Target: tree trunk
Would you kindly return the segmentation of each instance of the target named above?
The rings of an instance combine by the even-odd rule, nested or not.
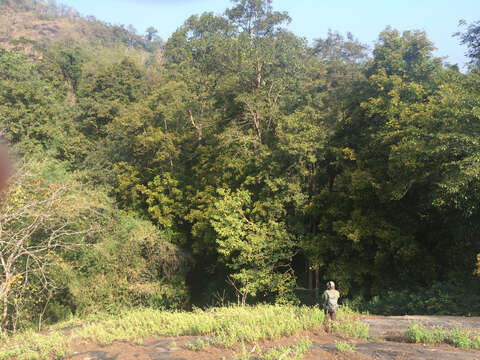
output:
[[[4,333],[8,324],[8,317],[7,319],[8,313],[8,305],[7,296],[5,296],[3,300],[3,309],[2,320],[0,326],[0,333]]]
[[[261,127],[260,120],[258,113],[255,113],[254,116],[253,123],[254,121],[255,129],[256,129],[258,138],[260,143],[262,142],[262,131]]]
[[[202,125],[200,121],[199,122],[198,124],[196,123],[193,115],[191,111],[189,111],[190,120],[194,128],[196,129],[197,133],[197,137],[198,141],[200,141],[202,140],[203,132]]]
[[[242,306],[245,306],[246,304],[246,299],[247,295],[248,294],[244,293],[242,295]]]
[[[262,73],[262,63],[258,62],[257,65],[257,88],[261,88],[261,84],[262,76],[261,71]]]
[[[309,260],[307,264],[308,280],[308,288],[309,290],[313,290],[313,274],[311,269],[311,265],[312,265],[310,261]]]

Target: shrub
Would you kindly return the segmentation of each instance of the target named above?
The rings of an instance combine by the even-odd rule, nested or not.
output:
[[[335,343],[337,351],[342,352],[353,352],[355,351],[355,347],[352,343],[352,345],[345,341],[336,341]]]
[[[474,346],[474,340],[470,331],[466,329],[457,328],[453,330],[449,334],[448,338],[448,342],[457,347],[466,349],[473,348]]]
[[[357,297],[345,301],[348,305],[358,311],[363,312],[367,311],[374,314],[391,315],[419,314],[426,315],[454,315],[475,316],[480,315],[480,297],[479,292],[480,282],[477,280],[466,286],[459,287],[457,284],[434,282],[430,288],[419,287],[397,291],[389,291],[379,296],[375,296],[368,300],[362,297]]]
[[[480,334],[473,335],[471,331],[467,329],[456,328],[448,332],[441,327],[428,328],[418,323],[410,323],[406,335],[408,339],[415,343],[437,344],[442,343],[448,343],[456,347],[467,349],[473,348],[480,349]]]
[[[425,343],[436,344],[441,343],[445,341],[447,335],[445,330],[440,326],[432,328],[428,328],[418,323],[411,322],[407,331],[406,332],[406,336],[412,341],[416,343]]]

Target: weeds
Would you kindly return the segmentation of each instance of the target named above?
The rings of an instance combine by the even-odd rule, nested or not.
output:
[[[480,334],[474,335],[470,330],[457,328],[448,332],[443,328],[439,326],[433,328],[429,328],[417,323],[410,323],[406,335],[408,339],[415,343],[437,344],[442,343],[447,343],[459,348],[470,349],[480,349]]]
[[[57,358],[66,357],[72,353],[70,345],[71,340],[72,339],[57,331],[51,332],[47,336],[29,331],[28,332],[18,335],[12,337],[0,345],[0,360],[15,358],[20,359],[36,359]]]
[[[297,345],[282,347],[275,348],[270,350],[264,354],[259,354],[258,360],[280,360],[278,359],[287,360],[298,360],[302,359],[304,354],[309,350],[312,345],[311,340],[307,338],[303,340],[299,343]]]
[[[210,341],[206,340],[198,339],[197,340],[194,344],[191,343],[186,345],[186,348],[190,350],[197,351],[201,350],[211,345]]]
[[[251,343],[263,339],[274,339],[295,334],[307,329],[314,328],[322,324],[324,317],[323,312],[319,308],[288,306],[259,305],[252,307],[227,307],[204,310],[198,309],[192,312],[173,312],[148,309],[137,310],[125,313],[117,317],[103,316],[103,321],[97,322],[92,317],[78,329],[74,328],[70,336],[66,336],[64,332],[53,330],[45,334],[36,334],[32,332],[10,337],[0,342],[0,360],[20,357],[35,358],[35,353],[42,358],[51,358],[67,356],[72,352],[70,345],[73,338],[86,342],[95,342],[102,345],[107,345],[117,340],[141,343],[146,337],[158,335],[169,336],[209,336],[208,340],[197,341],[192,348],[197,350],[213,344],[228,347],[240,342]],[[62,324],[63,327],[78,326],[82,324],[79,319],[73,319]]]
[[[216,308],[205,311],[198,309],[190,313],[170,312],[150,310],[135,311],[115,320],[108,320],[100,324],[88,325],[78,331],[78,336],[86,340],[107,343],[117,340],[132,341],[136,338],[143,338],[154,335],[175,336],[209,336],[212,344],[229,347],[236,343],[244,342],[251,343],[261,339],[272,339],[292,335],[301,331],[319,326],[323,321],[323,313],[318,309],[306,307],[261,305],[253,307],[236,307]]]
[[[338,312],[338,317],[339,321],[331,322],[328,325],[334,333],[339,334],[343,334],[354,338],[363,339],[367,339],[369,335],[369,325],[362,322],[357,318],[357,314],[347,307],[341,307]]]
[[[343,353],[350,353],[355,351],[356,350],[354,345],[352,344],[351,346],[348,342],[344,341],[337,341],[336,343],[335,341],[336,350]]]
[[[405,335],[411,340],[416,343],[423,343],[436,344],[441,343],[445,341],[447,335],[445,331],[442,327],[438,326],[433,328],[428,328],[418,323],[410,323]]]
[[[452,330],[449,335],[447,340],[448,342],[456,347],[467,349],[474,348],[475,346],[475,341],[470,331],[466,329],[463,329],[457,328],[453,330]]]
[[[264,353],[260,348],[256,351],[256,345],[252,350],[248,351],[242,342],[242,350],[241,357],[236,360],[298,360],[302,359],[304,354],[309,350],[312,345],[311,339],[306,338],[306,339],[301,340],[298,344],[289,346],[282,346],[276,347]]]
[[[68,356],[73,351],[70,347],[73,338],[85,342],[95,342],[104,346],[115,341],[126,341],[139,344],[146,338],[152,336],[193,336],[208,337],[190,345],[193,350],[199,350],[211,345],[223,346],[227,348],[239,343],[254,343],[260,340],[271,340],[297,334],[304,330],[316,328],[324,322],[324,313],[317,307],[302,307],[287,305],[260,305],[254,306],[213,308],[206,310],[197,309],[192,312],[176,312],[145,309],[128,312],[116,317],[103,315],[102,321],[96,322],[94,318],[90,318],[80,328],[73,328],[69,337],[63,331],[53,330],[45,334],[28,333],[11,337],[0,342],[0,360],[14,358],[35,358],[35,353],[42,358],[52,358]],[[360,322],[352,310],[342,306],[338,313],[338,321],[331,324],[335,332],[358,338],[368,338],[368,326]],[[81,326],[80,319],[73,319],[61,325]],[[301,344],[296,348],[283,349],[292,358],[294,351],[301,351]]]

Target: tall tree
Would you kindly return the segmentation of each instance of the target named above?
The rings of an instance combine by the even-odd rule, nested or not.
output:
[[[217,234],[218,251],[231,270],[231,282],[239,297],[239,303],[245,305],[247,296],[255,296],[273,294],[277,296],[277,300],[291,300],[295,281],[290,265],[293,254],[293,243],[281,219],[266,218],[257,212],[248,191],[238,191],[232,194],[228,191],[220,191],[221,199],[215,204],[216,211],[212,219],[212,224]]]
[[[236,93],[235,101],[242,109],[238,121],[248,124],[256,136],[259,143],[262,143],[265,132],[274,130],[278,117],[281,98],[291,85],[297,74],[301,63],[295,59],[298,52],[302,52],[302,43],[298,38],[282,30],[281,26],[291,20],[286,13],[272,11],[271,0],[240,0],[234,2],[238,5],[230,9],[226,10],[225,14],[231,24],[235,27],[238,39],[236,43],[234,69],[237,76],[236,84],[237,88],[232,90]]]
[[[476,67],[480,66],[480,20],[467,25],[466,21],[463,20],[459,22],[461,26],[467,26],[466,31],[462,33],[458,31],[455,35],[459,37],[461,44],[469,46],[466,54],[470,59],[470,65]]]
[[[165,46],[165,54],[171,73],[171,80],[176,82],[183,87],[182,95],[183,101],[175,105],[182,105],[182,117],[196,132],[199,143],[205,136],[205,131],[214,126],[217,112],[215,105],[216,88],[221,74],[225,70],[221,60],[227,56],[228,50],[225,46],[225,42],[230,38],[231,28],[223,18],[216,16],[211,13],[205,13],[200,16],[193,16],[188,19],[183,26],[174,33]]]

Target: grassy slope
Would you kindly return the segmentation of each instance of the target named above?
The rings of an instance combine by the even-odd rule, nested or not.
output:
[[[74,12],[63,16],[56,14],[45,14],[43,10],[26,9],[20,6],[5,5],[0,7],[0,46],[9,49],[22,49],[29,55],[38,56],[30,41],[42,46],[54,43],[60,42],[67,47],[79,46],[114,47],[122,46],[131,48],[139,52],[146,52],[141,44],[142,40],[140,36],[128,32],[118,26],[112,26],[93,19],[88,20]],[[131,43],[127,40],[131,37]]]

